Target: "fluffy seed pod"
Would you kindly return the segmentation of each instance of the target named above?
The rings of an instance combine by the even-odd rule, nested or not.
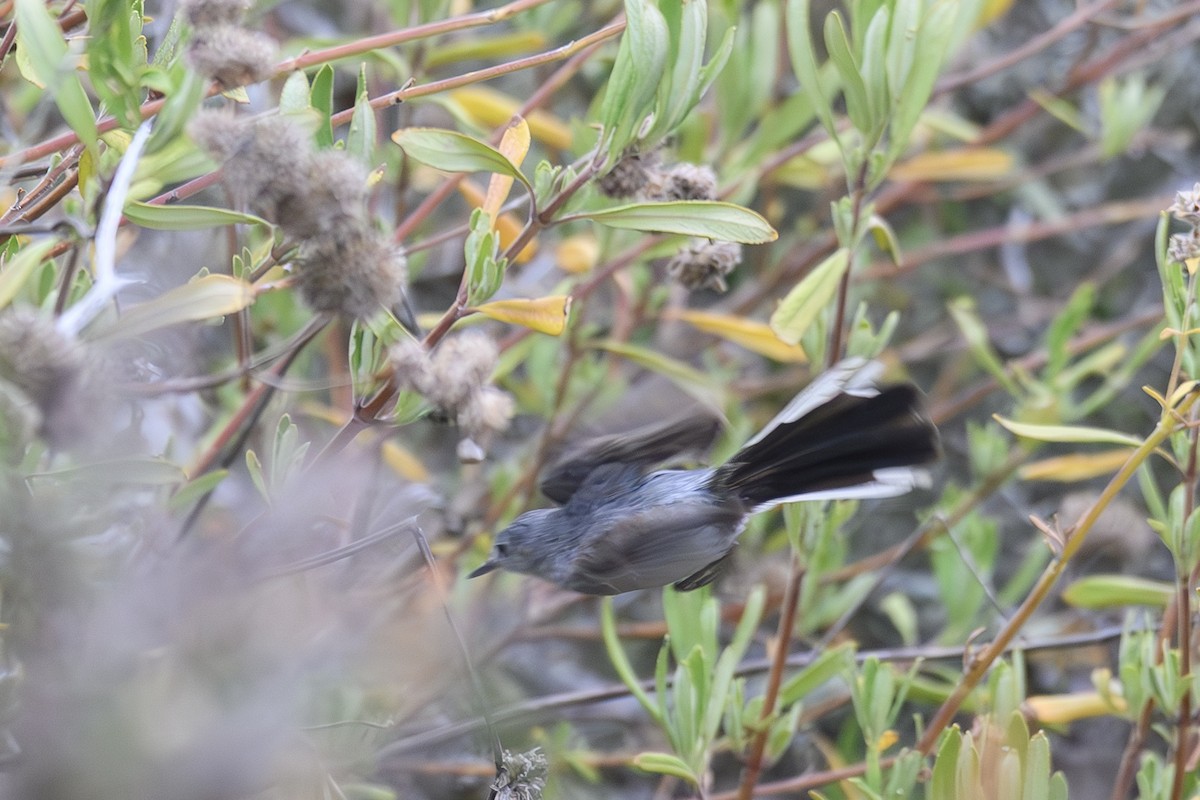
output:
[[[247,204],[251,211],[273,222],[279,222],[281,216],[300,216],[296,209],[307,207],[313,155],[310,136],[297,122],[287,116],[270,116],[252,120],[241,120],[224,111],[206,111],[196,115],[189,127],[189,134],[196,143],[225,164],[226,184],[238,202]]]
[[[314,152],[307,161],[307,172],[294,189],[275,207],[276,221],[287,235],[297,238],[317,238],[329,235],[337,228],[352,227],[365,227],[368,193],[366,170],[356,158],[335,149]]]
[[[367,226],[346,226],[305,242],[295,263],[297,284],[304,299],[315,310],[339,313],[357,319],[370,317],[382,308],[391,308],[401,302],[406,281],[406,262],[403,256],[384,235]]]
[[[684,248],[671,259],[667,268],[669,275],[690,290],[708,288],[724,292],[727,288],[725,277],[740,263],[742,255],[741,245],[737,243],[704,241]]]
[[[79,399],[87,362],[84,348],[76,341],[60,333],[51,319],[32,309],[12,308],[0,314],[0,378],[17,389],[33,403],[40,420],[40,433],[55,444],[65,444],[79,434],[84,423]]]
[[[493,340],[481,332],[467,331],[443,342],[433,356],[434,380],[428,396],[430,400],[445,408],[458,411],[464,408],[472,396],[480,392],[489,380],[498,358],[498,350]]]
[[[481,437],[506,430],[515,412],[515,402],[510,394],[493,386],[486,386],[472,395],[461,411],[458,419],[459,425],[473,437]]]
[[[717,198],[717,182],[715,172],[708,166],[684,163],[674,165],[654,183],[648,192],[654,199],[664,201],[695,200],[712,200]]]
[[[1175,201],[1167,210],[1177,219],[1193,226],[1200,227],[1200,181],[1193,186],[1192,191],[1182,191],[1177,193]]]
[[[427,396],[434,382],[433,362],[427,349],[417,340],[405,338],[393,346],[388,353],[397,383],[403,387]]]
[[[185,17],[190,24],[195,27],[211,27],[224,24],[234,24],[242,21],[250,6],[249,0],[186,0],[182,4],[182,9]]]
[[[278,47],[274,40],[264,34],[248,30],[234,24],[223,23],[208,27],[198,28],[188,46],[186,53],[189,63],[199,72],[215,80],[224,88],[231,88],[259,82],[272,76],[278,56]]]

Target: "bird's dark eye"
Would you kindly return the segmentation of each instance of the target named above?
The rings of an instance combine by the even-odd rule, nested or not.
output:
[[[495,546],[496,553],[500,558],[506,557],[508,549],[508,545],[504,543],[496,543]]]

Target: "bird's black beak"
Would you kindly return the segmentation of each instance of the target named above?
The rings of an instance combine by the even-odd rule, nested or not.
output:
[[[468,579],[472,579],[483,575],[495,570],[499,565],[489,560],[468,575]]]

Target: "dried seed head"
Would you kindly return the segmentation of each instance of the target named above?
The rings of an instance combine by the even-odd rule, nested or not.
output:
[[[433,371],[432,360],[428,351],[421,342],[414,339],[405,338],[393,346],[388,353],[397,383],[403,387],[417,392],[427,396],[433,383]]]
[[[357,159],[341,151],[322,150],[313,153],[307,161],[307,174],[276,208],[277,222],[288,235],[303,239],[317,238],[329,234],[338,227],[365,227],[367,223],[367,171]]]
[[[296,209],[306,207],[310,180],[310,164],[313,157],[310,134],[295,120],[286,116],[271,116],[250,120],[237,119],[225,112],[206,111],[196,115],[188,129],[195,142],[225,164],[225,182],[237,202],[247,204],[253,212],[273,222],[279,222],[281,216],[298,216]]]
[[[684,248],[671,259],[667,268],[669,275],[690,290],[708,288],[724,292],[727,288],[725,277],[741,262],[742,249],[740,244],[732,242],[720,242],[704,241]]]
[[[539,748],[522,753],[503,752],[503,769],[492,784],[497,800],[541,800],[548,770],[548,760]]]
[[[654,199],[664,201],[693,200],[714,200],[717,195],[717,182],[716,175],[712,168],[704,165],[697,165],[685,162],[674,165],[648,188],[648,194]]]
[[[88,361],[83,347],[76,341],[60,333],[51,319],[32,309],[12,308],[0,315],[0,377],[21,391],[36,406],[41,422],[41,433],[55,443],[64,443],[77,435],[80,422],[76,413],[79,395]]]
[[[1189,232],[1172,235],[1169,240],[1167,255],[1170,260],[1179,264],[1185,264],[1190,260],[1200,258],[1200,228],[1192,228]]]
[[[208,27],[198,28],[188,46],[186,54],[190,64],[200,73],[212,78],[226,89],[259,82],[272,76],[278,56],[278,47],[274,40],[262,33],[251,31],[234,24],[223,23]]]
[[[434,383],[427,395],[431,401],[449,410],[459,411],[464,408],[473,395],[479,393],[488,382],[498,360],[498,350],[494,342],[485,334],[475,331],[469,331],[444,341],[433,356]]]
[[[515,411],[515,402],[510,394],[493,386],[486,386],[471,396],[460,412],[458,418],[459,425],[473,437],[482,438],[490,434],[502,432],[507,429]]]
[[[642,153],[630,148],[622,154],[620,159],[598,182],[598,187],[604,195],[614,198],[625,198],[635,196],[644,190],[660,172],[661,158],[658,149]]]
[[[1177,193],[1176,200],[1168,209],[1176,218],[1195,227],[1200,227],[1200,181],[1193,186],[1191,191],[1186,192],[1182,191]]]
[[[250,6],[249,0],[186,0],[182,4],[182,9],[188,22],[195,27],[210,27],[223,24],[234,24],[243,20]]]
[[[406,278],[406,260],[384,235],[366,226],[346,226],[304,242],[295,263],[297,284],[306,302],[315,310],[333,312],[358,319],[370,317],[382,308],[391,308],[401,302]]]

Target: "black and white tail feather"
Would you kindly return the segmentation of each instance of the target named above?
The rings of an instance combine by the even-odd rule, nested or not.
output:
[[[849,358],[832,367],[796,396],[779,414],[713,475],[712,488],[718,494],[733,493],[755,512],[793,501],[882,498],[899,495],[928,483],[928,473],[918,466],[938,458],[937,430],[923,411],[920,393],[910,384],[878,389],[875,384],[882,371],[881,363]]]

